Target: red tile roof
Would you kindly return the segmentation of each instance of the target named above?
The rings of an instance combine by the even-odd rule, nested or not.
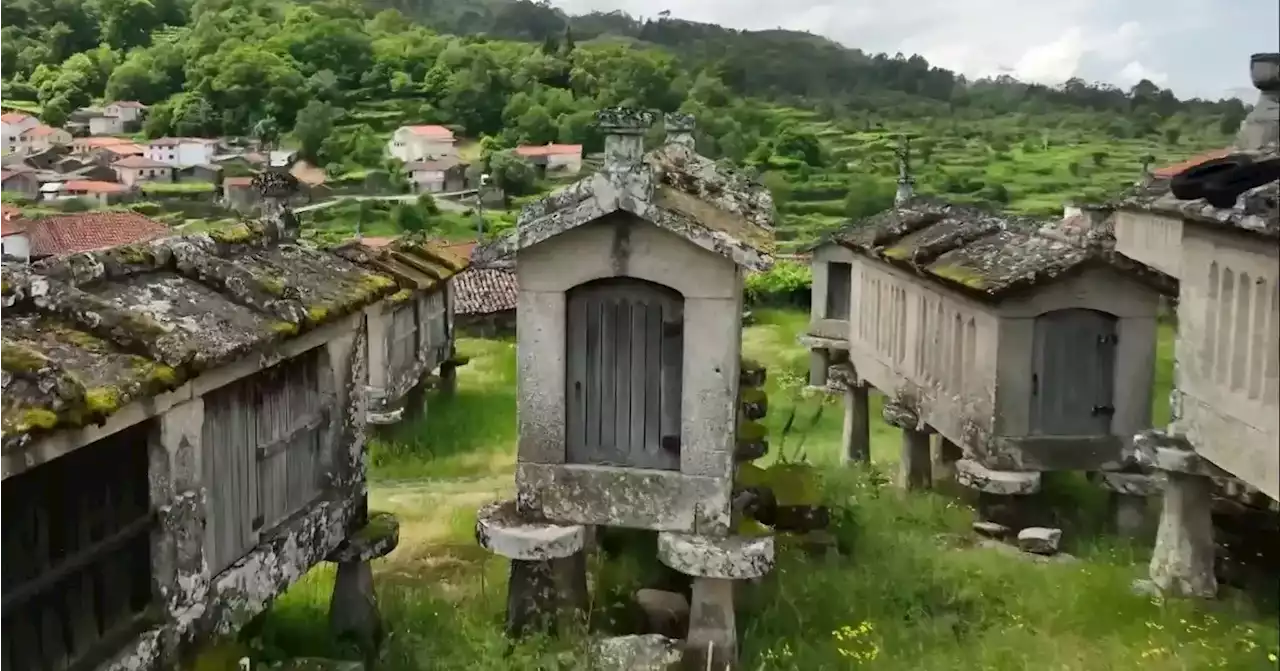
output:
[[[517,147],[515,151],[518,155],[530,157],[535,157],[555,155],[581,155],[582,151],[582,145],[551,144],[536,146],[525,146]]]
[[[439,125],[413,125],[403,127],[413,134],[419,136],[435,139],[446,139],[450,140],[454,139],[454,133],[446,127]]]
[[[1154,171],[1153,176],[1162,179],[1168,179],[1190,168],[1205,162],[1227,156],[1233,152],[1228,148],[1223,148],[1209,151],[1174,164],[1160,168]]]
[[[7,112],[0,115],[0,122],[9,123],[19,123],[31,117],[30,115],[19,112]]]
[[[137,168],[172,168],[170,165],[141,156],[128,156],[112,163],[112,167]]]
[[[453,278],[453,289],[455,293],[455,312],[460,315],[482,315],[517,309],[517,280],[514,272],[501,269],[472,267],[465,270]]]
[[[147,106],[139,102],[135,101],[116,101],[109,104],[110,105],[118,106],[122,107],[139,108],[146,108]]]
[[[146,153],[147,150],[144,146],[132,143],[113,143],[99,148],[116,155],[125,156],[139,156]]]
[[[132,145],[137,146],[128,138],[105,136],[96,136],[98,137],[80,138],[75,139],[75,144],[82,144],[89,148],[102,148],[119,145]]]
[[[362,236],[359,241],[363,245],[370,248],[375,249],[387,246],[399,238],[396,237],[378,236]]]
[[[152,140],[147,143],[152,146],[176,146],[185,143],[201,143],[206,144],[215,142],[217,141],[205,138],[175,137],[165,137]]]
[[[169,230],[165,225],[133,212],[90,212],[50,216],[25,222],[31,239],[31,256],[58,256],[150,240],[166,235]]]
[[[49,136],[61,130],[44,124],[41,124],[28,129],[21,134],[22,136],[39,137]]]
[[[475,248],[478,243],[474,242],[466,242],[462,243],[458,243],[446,244],[445,246],[448,251],[465,259],[470,260]]]
[[[63,191],[83,191],[89,193],[120,193],[129,190],[126,186],[117,183],[111,182],[92,180],[71,180],[63,183]]]

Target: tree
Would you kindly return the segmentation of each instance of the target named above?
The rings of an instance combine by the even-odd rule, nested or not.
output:
[[[271,117],[263,117],[256,121],[252,128],[252,135],[262,147],[268,150],[274,148],[279,136],[279,128],[275,120]]]
[[[293,133],[300,145],[299,153],[301,157],[313,163],[320,164],[321,147],[332,132],[334,121],[337,115],[336,110],[327,103],[313,100],[298,112],[294,126]]]
[[[1167,142],[1171,144],[1178,144],[1182,132],[1180,128],[1174,127],[1169,127],[1164,130],[1164,135]]]
[[[502,151],[490,155],[488,163],[489,173],[494,183],[501,188],[509,195],[515,196],[528,194],[533,192],[536,185],[537,175],[532,165],[522,158],[509,151]]]

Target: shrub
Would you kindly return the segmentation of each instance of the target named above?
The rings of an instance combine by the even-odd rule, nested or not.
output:
[[[797,292],[808,290],[812,284],[811,268],[807,265],[791,261],[777,261],[770,270],[749,275],[745,281],[746,301],[753,303],[768,300],[772,298],[784,298],[792,296]]]

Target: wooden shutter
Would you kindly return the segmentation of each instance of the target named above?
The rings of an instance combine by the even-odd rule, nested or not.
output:
[[[567,457],[572,463],[617,465],[626,467],[678,470],[683,362],[683,298],[669,289],[636,279],[609,279],[577,287],[569,292],[567,316]]]

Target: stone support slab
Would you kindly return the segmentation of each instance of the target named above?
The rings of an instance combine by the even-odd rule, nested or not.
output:
[[[737,536],[715,537],[663,532],[658,537],[659,558],[666,565],[686,575],[731,580],[739,580],[761,577],[773,569],[775,556],[774,536]]]
[[[956,462],[956,471],[957,481],[964,486],[986,494],[1005,496],[1024,496],[1038,493],[1041,488],[1041,474],[1036,472],[998,471],[989,469],[975,461],[968,459],[961,459]]]
[[[538,522],[527,522],[517,513],[515,501],[502,501],[490,504],[481,509],[477,515],[476,536],[480,545],[490,551],[513,560],[536,561],[565,558],[580,552],[585,547],[586,529],[581,525],[560,525]]]

